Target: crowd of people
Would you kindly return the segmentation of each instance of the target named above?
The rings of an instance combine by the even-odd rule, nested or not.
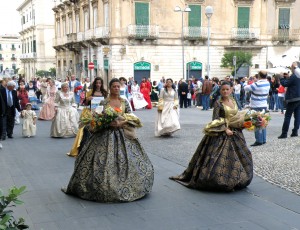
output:
[[[169,177],[187,187],[198,189],[226,191],[231,191],[244,188],[250,184],[253,176],[253,166],[251,154],[242,132],[244,118],[241,110],[246,107],[256,111],[279,111],[285,114],[282,133],[278,138],[286,138],[292,114],[294,114],[295,120],[291,136],[297,136],[300,123],[300,71],[299,66],[296,62],[291,65],[291,72],[273,76],[269,78],[267,72],[261,71],[253,77],[237,79],[226,77],[221,80],[215,77],[209,80],[208,76],[199,79],[181,80],[177,82],[170,78],[163,78],[158,82],[143,78],[140,84],[132,78],[127,79],[123,77],[111,79],[106,90],[102,78],[96,77],[92,83],[86,78],[82,83],[73,76],[66,82],[57,85],[53,79],[35,79],[27,83],[21,78],[17,79],[2,78],[0,93],[0,129],[1,139],[12,138],[16,113],[20,112],[23,122],[22,133],[24,137],[31,137],[36,135],[36,119],[51,121],[50,136],[54,138],[64,138],[75,137],[73,145],[68,155],[76,158],[74,171],[67,187],[62,188],[63,192],[85,199],[101,202],[125,202],[137,200],[150,193],[154,182],[154,170],[151,162],[134,132],[135,127],[127,119],[116,119],[110,122],[108,126],[96,131],[92,129],[92,123],[84,124],[80,121],[80,117],[95,111],[101,107],[103,112],[110,108],[117,112],[119,117],[125,117],[138,109],[152,109],[152,105],[157,107],[154,135],[158,137],[163,136],[169,136],[181,129],[179,117],[179,109],[188,108],[194,106],[205,111],[213,108],[212,121],[203,128],[205,134],[198,146],[186,170],[181,175]],[[266,143],[266,127],[255,130],[255,143],[250,146],[258,146]],[[43,102],[38,116],[34,110],[34,102]],[[77,108],[81,105],[85,105],[80,115]]]

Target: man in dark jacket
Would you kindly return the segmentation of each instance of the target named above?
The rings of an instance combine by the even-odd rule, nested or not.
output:
[[[292,131],[291,137],[299,136],[298,135],[298,131],[300,123],[300,72],[299,63],[295,62],[291,65],[292,75],[289,77],[288,75],[284,77],[283,76],[280,80],[281,85],[285,87],[288,87],[285,98],[287,104],[286,107],[286,111],[281,134],[278,138],[287,138],[287,135],[292,115],[294,112],[294,127]]]
[[[3,121],[2,126],[3,124],[2,140],[5,140],[7,133],[8,138],[13,138],[12,133],[13,135],[14,124],[15,122],[14,117],[15,119],[16,110],[21,111],[17,94],[16,90],[14,90],[16,83],[13,81],[9,81],[7,84],[6,88],[4,87],[0,88],[3,100],[4,103],[3,103],[6,109],[5,113],[3,117]]]
[[[188,85],[185,81],[184,78],[179,85],[178,88],[178,92],[180,104],[180,108],[183,108],[183,104],[185,109],[186,107],[187,109],[187,95],[189,90],[188,89]]]

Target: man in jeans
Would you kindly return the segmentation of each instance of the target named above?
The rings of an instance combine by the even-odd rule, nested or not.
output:
[[[267,72],[263,71],[260,71],[258,75],[259,79],[258,81],[244,87],[245,92],[251,92],[250,105],[251,110],[260,111],[267,110],[267,101],[269,93],[270,88],[270,84],[267,79]],[[250,146],[258,146],[266,143],[266,128],[256,128],[255,131],[255,139],[256,139],[255,143]]]
[[[294,127],[291,134],[291,137],[295,137],[298,136],[298,132],[300,121],[300,74],[299,63],[295,62],[291,65],[292,74],[290,77],[286,75],[280,79],[281,86],[288,87],[287,90],[285,97],[286,103],[287,103],[285,116],[282,128],[282,132],[280,136],[278,137],[279,139],[283,138],[287,138],[287,135],[289,127],[292,114],[294,113]]]
[[[202,103],[203,109],[201,110],[208,110],[210,106],[210,103],[209,102],[210,98],[209,97],[212,91],[212,83],[209,79],[208,76],[205,76],[205,79],[203,83],[202,92],[203,93],[202,98]]]

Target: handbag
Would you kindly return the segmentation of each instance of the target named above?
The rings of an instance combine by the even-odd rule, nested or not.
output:
[[[192,97],[191,93],[187,93],[187,99],[191,99]]]

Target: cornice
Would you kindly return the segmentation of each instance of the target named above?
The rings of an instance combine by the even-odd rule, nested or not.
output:
[[[186,3],[200,3],[201,4],[205,2],[205,0],[185,0]]]

